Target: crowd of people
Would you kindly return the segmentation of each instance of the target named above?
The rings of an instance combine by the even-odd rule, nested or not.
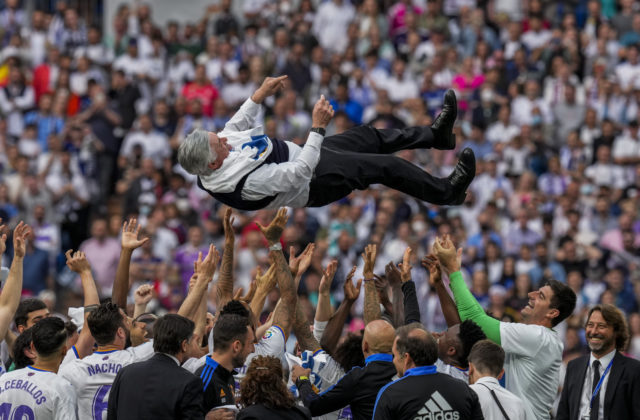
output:
[[[296,400],[307,406],[285,416],[326,415],[320,407],[330,407],[335,418],[402,418],[393,405],[412,379],[387,387],[376,405],[369,400],[394,376],[427,374],[427,366],[471,383],[476,394],[444,384],[415,403],[417,417],[427,419],[459,400],[477,395],[486,418],[495,391],[506,410],[520,405],[531,418],[589,415],[621,418],[638,412],[625,392],[618,392],[620,415],[609,413],[612,398],[589,398],[580,392],[602,377],[619,382],[617,361],[608,373],[592,364],[608,325],[614,329],[616,351],[640,359],[640,126],[640,7],[632,0],[513,1],[507,0],[277,0],[220,1],[204,10],[199,22],[158,24],[152,4],[120,5],[108,29],[86,23],[68,1],[59,0],[27,14],[18,0],[5,0],[0,15],[0,214],[9,236],[2,257],[0,333],[10,329],[2,346],[0,371],[32,364],[61,374],[26,389],[33,400],[44,383],[62,383],[49,400],[68,401],[76,388],[79,418],[98,418],[112,409],[119,418],[145,418],[139,403],[125,400],[131,389],[167,384],[127,379],[141,363],[167,363],[153,352],[168,354],[201,379],[199,383],[175,369],[175,382],[185,386],[164,398],[168,405],[178,396],[186,414],[203,398],[204,408],[241,405],[246,416],[263,415],[259,406],[291,408]],[[197,186],[196,179],[177,163],[177,149],[195,128],[218,133],[267,76],[288,75],[283,91],[264,100],[257,117],[267,136],[304,145],[311,127],[313,105],[323,94],[336,112],[325,134],[337,135],[361,124],[388,129],[430,125],[441,110],[445,91],[453,87],[458,97],[457,147],[453,150],[403,150],[397,155],[438,177],[447,177],[464,147],[474,150],[477,174],[461,206],[436,206],[378,185],[323,207],[292,209],[280,243],[289,257],[301,254],[310,262],[290,289],[258,224],[269,225],[275,211],[235,212],[233,220],[225,216],[227,208]],[[553,335],[519,328],[541,295],[558,294],[566,285],[576,297],[575,308],[553,314]],[[459,271],[449,267],[450,282],[433,280],[443,257],[432,249],[439,243],[462,247]],[[214,254],[209,243],[221,250],[223,264],[216,271],[207,260],[207,283],[194,280],[194,265],[200,255]],[[337,381],[354,366],[365,366],[351,375],[373,375],[366,390]],[[28,410],[2,405],[9,389],[0,377],[0,412],[19,418]],[[544,342],[559,357],[540,360],[527,352]],[[273,387],[288,370],[298,379]],[[343,400],[320,392],[335,384]],[[72,322],[49,321],[34,329],[50,313]],[[478,407],[473,403],[458,415],[469,419]],[[369,243],[377,248],[370,268],[366,256]],[[355,391],[367,393],[362,406],[356,400]],[[363,294],[350,278],[363,278]],[[372,317],[373,301],[385,309]],[[110,391],[115,374],[129,364]],[[210,357],[194,357],[205,346]],[[438,335],[435,351],[429,333]],[[282,367],[269,356],[286,359]],[[406,362],[387,360],[399,354]],[[334,327],[323,332],[323,321]]]

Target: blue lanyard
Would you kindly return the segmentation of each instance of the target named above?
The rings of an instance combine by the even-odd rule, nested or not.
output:
[[[595,399],[598,394],[601,387],[605,378],[611,367],[613,362],[613,359],[612,359],[605,370],[598,383],[592,394],[592,395],[590,403],[590,410],[593,405],[593,403]]]

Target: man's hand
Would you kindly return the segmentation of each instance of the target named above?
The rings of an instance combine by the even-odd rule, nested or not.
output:
[[[6,243],[7,235],[4,233],[1,233],[5,231],[5,226],[6,225],[2,224],[2,218],[0,218],[0,257],[6,250]]]
[[[365,247],[365,251],[362,255],[364,262],[363,274],[366,280],[374,279],[373,274],[377,252],[377,246],[374,244],[370,244]]]
[[[412,250],[409,246],[405,251],[403,257],[403,261],[400,266],[401,272],[401,279],[403,283],[405,283],[411,280],[411,262]]]
[[[334,115],[334,110],[329,101],[325,99],[324,95],[321,95],[321,97],[314,106],[312,113],[312,127],[316,127],[325,128],[329,123]]]
[[[257,291],[259,291],[261,295],[268,295],[275,287],[277,283],[276,270],[276,264],[272,264],[266,272],[262,275],[262,270],[258,266],[255,280],[257,285]]]
[[[356,270],[355,265],[348,274],[344,284],[344,296],[346,301],[355,302],[358,298],[361,290],[362,280],[363,279],[359,279],[355,287],[352,280]]]
[[[141,246],[147,242],[150,238],[138,239],[139,231],[140,233],[141,226],[137,224],[137,221],[134,217],[127,222],[125,221],[123,225],[122,232],[121,244],[123,249],[131,250],[131,251]]]
[[[251,98],[254,102],[259,104],[263,102],[266,98],[273,95],[279,91],[284,89],[285,85],[285,80],[289,77],[286,75],[276,77],[266,77],[261,86],[256,91]]]
[[[198,264],[198,276],[203,275],[207,279],[207,283],[211,282],[220,258],[220,256],[215,246],[212,243],[209,248],[209,252],[202,262]]]
[[[440,265],[437,258],[434,254],[429,254],[422,259],[421,265],[426,268],[429,272],[429,283],[433,288],[437,285],[442,282],[441,271]]]
[[[248,304],[252,301],[254,296],[255,296],[257,289],[257,283],[254,279],[250,284],[248,292],[243,297],[244,290],[241,286],[238,290],[234,296],[233,299],[234,300],[242,301]]]
[[[205,420],[234,420],[235,418],[235,414],[232,410],[226,409],[215,409],[206,414]]]
[[[14,257],[20,258],[24,258],[26,251],[26,245],[27,237],[30,232],[30,227],[22,222],[22,221],[15,227],[13,235]]]
[[[289,266],[291,273],[294,278],[298,275],[304,274],[309,267],[311,262],[311,260],[315,247],[315,243],[309,243],[301,254],[297,258],[294,253],[295,250],[293,246],[290,247]]]
[[[258,222],[255,223],[259,228],[267,240],[269,245],[273,245],[279,241],[283,231],[288,219],[287,210],[286,208],[280,208],[277,213],[275,218],[272,221],[266,228]]]
[[[84,252],[76,251],[75,253],[70,249],[65,253],[66,259],[66,263],[70,270],[79,274],[86,272],[91,272],[91,268],[89,263]]]
[[[393,261],[390,261],[385,267],[385,276],[389,284],[393,287],[397,285],[402,283],[402,275],[400,271]]]
[[[308,378],[311,372],[311,369],[306,369],[299,365],[294,365],[291,371],[291,380],[295,385],[295,383],[298,379],[301,376],[305,376]]]
[[[135,305],[146,305],[150,302],[153,297],[153,289],[151,285],[147,284],[143,284],[137,288],[134,294],[134,301]]]
[[[448,234],[441,238],[436,238],[433,248],[435,254],[442,268],[449,276],[450,274],[460,270],[461,266],[462,248],[456,249]]]
[[[232,216],[232,208],[227,208],[223,220],[223,224],[225,235],[225,242],[229,242],[233,244],[235,240],[235,234],[233,228],[233,223],[235,219]]]
[[[332,260],[327,266],[327,268],[323,271],[323,275],[320,282],[319,287],[319,294],[325,294],[329,295],[332,282],[334,278],[337,268],[338,263],[337,260]]]

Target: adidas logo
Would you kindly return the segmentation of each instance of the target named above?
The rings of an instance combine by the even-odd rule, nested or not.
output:
[[[435,391],[426,402],[424,407],[419,410],[414,420],[459,420],[461,414],[456,410],[454,410],[438,391]]]

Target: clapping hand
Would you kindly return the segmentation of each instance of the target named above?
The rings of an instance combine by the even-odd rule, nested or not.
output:
[[[355,273],[357,267],[354,266],[348,274],[344,284],[344,292],[345,300],[349,301],[354,302],[358,299],[361,289],[362,279],[359,279],[355,287],[352,280]]]
[[[335,276],[337,269],[338,264],[337,260],[332,260],[327,266],[327,268],[323,271],[323,275],[320,282],[319,287],[319,294],[329,294],[330,292],[331,285]]]
[[[28,225],[21,221],[14,230],[13,236],[14,256],[20,258],[24,258],[26,251],[26,244],[27,238],[30,232],[30,228]]]

